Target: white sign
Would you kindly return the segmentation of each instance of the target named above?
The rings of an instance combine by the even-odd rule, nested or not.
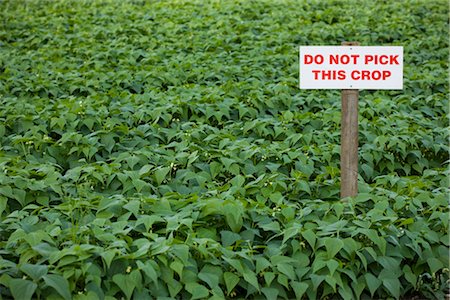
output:
[[[300,89],[403,89],[403,47],[399,46],[300,46]]]

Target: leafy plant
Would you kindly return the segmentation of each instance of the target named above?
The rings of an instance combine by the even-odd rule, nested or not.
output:
[[[7,299],[225,299],[351,299],[423,297],[441,300],[448,291],[449,264],[448,213],[448,38],[448,11],[443,1],[362,2],[350,1],[169,1],[29,1],[0,1],[0,195],[0,297]],[[298,45],[338,45],[345,40],[357,40],[363,45],[403,45],[405,50],[404,91],[360,91],[360,161],[359,196],[341,203],[339,196],[340,91],[299,91],[298,86]]]

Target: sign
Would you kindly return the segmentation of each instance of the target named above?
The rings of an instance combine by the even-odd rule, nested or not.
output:
[[[403,89],[403,46],[300,46],[300,89]]]

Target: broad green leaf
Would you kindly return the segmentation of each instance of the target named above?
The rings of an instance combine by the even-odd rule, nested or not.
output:
[[[153,167],[153,166],[148,164],[143,166],[142,166],[140,170],[139,171],[139,176],[142,176],[150,172]]]
[[[227,247],[233,245],[235,242],[240,240],[241,238],[242,237],[238,234],[230,231],[224,230],[220,232],[221,236],[222,246]]]
[[[149,277],[158,288],[158,274],[157,274],[155,269],[150,261],[148,261],[144,263],[140,261],[137,261],[137,266],[143,271],[145,275]]]
[[[317,290],[320,284],[324,281],[327,276],[319,275],[315,274],[311,274],[310,277],[311,280],[313,284],[313,288],[316,290]]]
[[[292,221],[295,217],[295,209],[292,207],[286,207],[281,210],[282,215],[285,217],[288,222]]]
[[[301,230],[301,226],[294,226],[296,227],[292,227],[286,228],[284,231],[282,244],[283,242],[283,244],[291,238],[299,234],[300,230]]]
[[[155,172],[155,178],[158,185],[160,185],[166,178],[170,170],[170,167],[164,167],[157,169]]]
[[[391,279],[386,279],[382,281],[383,285],[390,293],[392,295],[397,299],[399,299],[400,295],[400,288],[401,284],[399,280],[390,278]]]
[[[138,200],[132,200],[123,206],[126,210],[127,210],[131,212],[137,217],[139,216],[140,201]]]
[[[272,272],[264,272],[264,279],[266,283],[267,286],[270,286],[275,277],[275,274]]]
[[[290,287],[289,283],[288,278],[286,275],[282,274],[278,274],[277,278],[277,282],[279,283],[286,288],[289,289]]]
[[[338,290],[339,294],[342,298],[344,300],[351,300],[355,299],[355,297],[353,293],[351,288],[347,285],[341,285]]]
[[[271,222],[266,224],[261,224],[260,226],[263,230],[268,231],[272,231],[278,233],[280,232],[280,224],[278,222],[274,221]]]
[[[271,288],[265,287],[261,289],[261,291],[267,299],[277,299],[278,297],[279,292],[278,289],[274,288]]]
[[[160,216],[154,215],[140,215],[135,225],[137,226],[141,224],[144,224],[146,230],[149,231],[154,223],[156,222],[160,222],[164,221]]]
[[[233,290],[240,280],[238,276],[233,273],[229,272],[225,272],[224,275],[224,279],[226,286],[228,295]]]
[[[217,162],[211,162],[210,165],[210,169],[211,177],[214,178],[219,174],[222,168],[222,164],[221,164]]]
[[[48,271],[48,266],[46,265],[38,265],[30,264],[26,263],[21,266],[20,269],[22,271],[28,275],[34,280],[37,281],[42,278],[42,276],[46,275]]]
[[[333,259],[331,259],[327,261],[326,264],[330,272],[330,276],[333,276],[334,273],[339,266],[339,262]]]
[[[367,273],[364,275],[366,282],[367,286],[369,289],[371,296],[372,297],[373,297],[376,291],[380,286],[382,284],[381,280],[380,280],[372,274],[371,273]]]
[[[188,292],[192,295],[192,298],[190,299],[203,299],[209,296],[209,290],[205,287],[204,286],[194,282],[191,283],[187,283],[185,287]]]
[[[241,187],[243,186],[245,182],[245,178],[241,175],[239,175],[235,176],[232,180],[231,178],[230,182],[232,185],[233,186],[237,187]]]
[[[182,264],[179,260],[175,260],[170,264],[170,268],[176,272],[180,277],[181,279],[182,277],[184,267],[183,262]]]
[[[417,281],[417,277],[412,271],[409,265],[405,265],[403,268],[404,275],[405,279],[415,287],[416,287]]]
[[[326,249],[328,257],[331,258],[335,257],[338,252],[344,247],[344,243],[341,239],[337,238],[325,238],[324,244],[325,244]]]
[[[247,271],[244,271],[242,275],[243,275],[244,280],[248,282],[250,284],[257,290],[259,291],[260,289],[258,281],[256,276],[254,272],[250,270],[245,270]]]
[[[173,298],[177,295],[178,295],[180,291],[181,291],[183,287],[182,284],[177,281],[173,279],[171,280],[167,282],[166,281],[170,296]]]
[[[298,299],[302,299],[303,296],[308,288],[309,287],[307,283],[303,282],[292,281],[291,284],[292,287],[294,291],[297,300]]]
[[[310,229],[308,229],[302,232],[301,233],[303,237],[309,244],[314,251],[315,247],[316,241],[316,236],[314,232]]]
[[[362,275],[358,277],[357,281],[352,281],[351,286],[354,293],[356,297],[356,298],[360,299],[361,295],[366,287],[366,285],[364,277]]]
[[[285,263],[281,263],[277,265],[277,267],[278,271],[286,275],[290,280],[294,280],[296,279],[296,275],[294,271],[294,267],[290,264]]]
[[[210,266],[211,265],[206,265],[198,274],[198,278],[207,283],[210,288],[213,289],[217,288],[219,285],[219,283],[223,273],[220,267]]]
[[[297,185],[299,189],[300,190],[305,192],[310,195],[311,195],[311,190],[309,185],[307,181],[302,180],[298,182]]]
[[[368,237],[374,244],[378,246],[379,249],[383,255],[386,253],[386,240],[378,235],[377,231],[373,229],[358,229],[358,232],[360,232]]]
[[[101,141],[105,148],[110,154],[111,152],[114,147],[116,143],[115,144],[114,135],[110,133],[109,134],[103,135],[101,139]]]
[[[4,186],[0,187],[0,194],[1,194],[7,197],[14,199],[15,197],[13,193],[13,189],[9,186]]]
[[[233,232],[239,232],[243,224],[243,221],[241,208],[236,205],[228,204],[226,204],[223,208],[227,223]]]
[[[435,258],[428,258],[427,260],[427,264],[429,265],[431,273],[433,273],[433,274],[437,272],[443,268],[444,268],[444,265],[439,259]]]
[[[31,299],[31,298],[35,291],[37,287],[37,284],[31,281],[23,279],[16,279],[14,278],[9,280],[9,287],[14,298],[14,299],[21,300],[26,300]]]
[[[147,184],[146,182],[140,179],[134,179],[133,178],[132,183],[134,187],[138,193],[142,191],[142,190]]]
[[[48,274],[43,276],[43,278],[46,284],[56,290],[60,296],[67,300],[72,298],[71,296],[71,292],[69,286],[69,282],[63,277],[59,275],[55,274]]]
[[[2,214],[5,210],[7,206],[8,198],[1,196],[0,197],[0,218]]]
[[[131,297],[135,288],[138,283],[133,280],[130,275],[118,274],[117,274],[112,277],[114,283],[118,286],[125,295],[127,299],[131,299]]]
[[[262,257],[257,257],[256,260],[256,273],[259,273],[264,270],[270,266],[271,266],[271,264],[266,258]]]
[[[116,250],[110,249],[111,250],[107,250],[100,253],[100,255],[103,259],[107,269],[108,268],[109,268],[111,264],[112,261],[116,255]]]
[[[400,267],[400,259],[396,259],[392,257],[384,256],[378,256],[377,260],[383,267],[383,268],[378,277],[378,278],[382,280],[384,279],[391,278],[395,279],[401,276],[402,275],[402,271]]]
[[[178,245],[173,245],[171,248],[171,252],[177,257],[179,258],[184,265],[188,265],[189,264],[188,262],[190,255],[190,249],[188,245],[182,244],[176,244]]]

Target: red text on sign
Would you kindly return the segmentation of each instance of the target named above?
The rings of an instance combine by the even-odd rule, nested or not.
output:
[[[398,58],[399,55],[365,55],[364,60],[364,62],[367,66],[368,64],[379,65],[399,65]]]
[[[314,80],[344,80],[346,79],[346,75],[345,70],[312,70],[312,72],[314,75]]]
[[[337,54],[336,55],[330,54],[329,58],[330,60],[330,64],[343,64],[345,65],[351,63],[353,64],[357,64],[357,61],[360,55],[359,54],[355,54],[349,55],[345,54],[341,55]]]
[[[304,64],[311,64],[313,63],[318,64],[322,64],[324,62],[324,58],[323,55],[319,54],[317,55],[304,55]]]
[[[369,71],[371,70],[355,70],[351,72],[351,78],[354,80],[385,80],[389,77],[391,76],[391,71],[385,70],[381,71],[377,70]]]

